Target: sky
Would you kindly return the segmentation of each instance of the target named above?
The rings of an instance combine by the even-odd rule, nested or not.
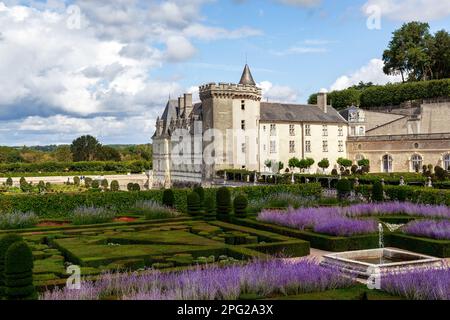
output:
[[[134,144],[151,142],[156,118],[161,114],[169,97],[175,98],[185,92],[192,92],[198,101],[198,85],[213,82],[238,82],[246,61],[250,66],[255,80],[263,90],[264,100],[305,104],[309,95],[322,89],[340,90],[362,81],[380,84],[399,81],[398,76],[383,75],[381,58],[393,32],[405,22],[416,20],[428,22],[432,32],[443,29],[450,30],[450,0],[173,0],[168,1],[146,0],[45,0],[0,0],[0,146],[67,144],[80,135],[92,134],[105,144]]]

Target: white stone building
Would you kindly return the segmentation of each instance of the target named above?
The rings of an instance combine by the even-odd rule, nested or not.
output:
[[[286,168],[291,157],[315,159],[311,172],[318,171],[317,163],[326,157],[330,163],[329,171],[335,167],[338,158],[347,156],[346,143],[348,132],[347,121],[333,108],[327,104],[326,93],[319,93],[317,105],[307,105],[261,102],[262,94],[261,89],[257,87],[248,66],[246,65],[239,84],[213,83],[200,86],[199,93],[201,102],[193,104],[191,94],[185,94],[177,100],[169,100],[163,114],[156,122],[156,131],[153,137],[153,149],[154,185],[167,187],[179,183],[207,183],[213,180],[218,170],[242,169],[260,172],[269,171],[265,164],[268,159],[275,163],[282,162]]]

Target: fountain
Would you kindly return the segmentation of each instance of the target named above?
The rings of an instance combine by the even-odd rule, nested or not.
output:
[[[393,248],[382,248],[374,249],[344,252],[325,255],[321,264],[325,267],[336,268],[343,272],[359,278],[365,279],[391,272],[401,272],[409,270],[412,268],[433,268],[440,267],[444,264],[444,260],[437,258]]]

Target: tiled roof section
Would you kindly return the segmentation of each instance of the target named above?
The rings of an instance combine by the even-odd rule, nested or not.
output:
[[[176,100],[169,100],[164,111],[162,117],[161,115],[161,120],[163,120],[163,127],[162,134],[167,134],[168,132],[171,120],[176,120],[179,111],[178,110],[178,101]]]
[[[345,123],[346,123],[345,119],[332,107],[328,105],[327,113],[324,113],[320,108],[315,105],[302,105],[294,104],[272,103],[261,102],[261,121],[268,121],[266,122],[275,121],[298,122]]]

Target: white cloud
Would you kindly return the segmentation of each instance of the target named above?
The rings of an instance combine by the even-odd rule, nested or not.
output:
[[[397,82],[401,81],[401,76],[389,76],[384,74],[383,70],[384,62],[380,59],[372,59],[368,64],[362,67],[358,70],[348,75],[344,75],[340,77],[335,81],[331,87],[331,91],[336,90],[342,90],[354,85],[357,85],[360,81],[366,82],[370,82],[381,85],[390,82]]]
[[[0,1],[0,89],[0,120],[3,124],[0,133],[4,133],[6,128],[15,135],[0,134],[1,143],[13,141],[20,145],[29,142],[45,143],[70,138],[80,130],[84,132],[92,130],[91,134],[98,133],[97,127],[112,127],[112,137],[128,137],[128,142],[141,138],[141,126],[154,127],[154,120],[162,110],[169,95],[176,96],[183,88],[175,81],[157,79],[154,75],[156,70],[168,63],[187,61],[198,52],[192,43],[194,39],[206,40],[231,39],[259,35],[257,30],[245,27],[229,30],[219,27],[208,27],[200,13],[202,6],[211,0],[175,0],[162,2],[134,0],[117,0],[113,1],[93,0],[88,1],[78,0],[73,2],[81,8],[81,29],[70,29],[67,24],[69,16],[65,2],[61,0],[29,1],[29,6],[19,5],[17,1]],[[67,127],[71,127],[72,133],[65,132]],[[144,138],[150,140],[150,133]]]
[[[269,81],[262,81],[256,85],[262,89],[263,99],[264,101],[268,100],[271,102],[281,102],[288,103],[297,102],[299,94],[298,91],[288,86],[275,85]]]
[[[444,18],[450,16],[450,1],[446,0],[367,0],[362,9],[364,13],[367,14],[367,8],[374,6],[380,7],[381,13],[381,18],[386,17],[392,20],[401,21],[424,21],[428,22],[434,20]]]

